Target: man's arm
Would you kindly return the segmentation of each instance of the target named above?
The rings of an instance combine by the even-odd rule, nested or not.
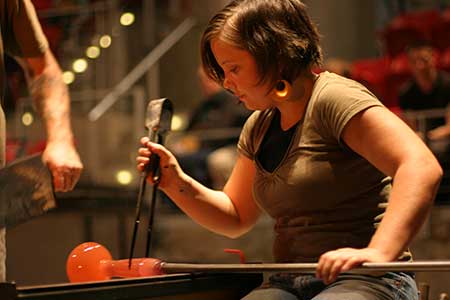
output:
[[[450,137],[450,104],[447,108],[446,115],[446,124],[445,124],[434,129],[428,132],[428,136],[430,140],[437,140],[446,138],[449,139]]]
[[[47,143],[46,148],[43,154],[43,158],[49,167],[53,176],[55,191],[68,191],[73,189],[80,176],[81,171],[83,167],[79,156],[75,148],[73,135],[70,122],[70,100],[67,87],[62,78],[62,72],[50,49],[47,49],[45,53],[41,56],[18,59],[25,71],[33,101],[44,122],[47,135]]]

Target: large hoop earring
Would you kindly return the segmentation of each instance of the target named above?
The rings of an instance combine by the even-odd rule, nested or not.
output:
[[[291,95],[292,87],[290,83],[288,81],[284,80],[278,80],[274,88],[271,93],[271,95],[274,100],[282,102],[282,101],[286,101]]]

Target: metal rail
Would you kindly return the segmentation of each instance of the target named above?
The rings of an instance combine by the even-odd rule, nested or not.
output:
[[[423,134],[425,137],[427,131],[426,124],[427,120],[432,119],[445,117],[449,114],[450,110],[450,107],[449,109],[445,108],[438,108],[440,109],[436,109],[416,110],[417,111],[411,110],[407,110],[402,113],[404,117],[410,121],[416,121],[417,130]]]
[[[416,110],[406,110],[402,113],[405,117],[413,119],[421,119],[436,118],[445,117],[448,112],[448,109],[444,108],[438,108],[440,109],[436,109]]]
[[[181,273],[204,272],[218,273],[227,272],[249,273],[258,272],[282,272],[315,273],[318,263],[312,263],[264,264],[251,263],[245,264],[201,264],[179,263],[171,263],[161,262],[161,269],[167,273]],[[427,272],[431,271],[436,272],[450,272],[450,261],[415,261],[413,262],[399,262],[377,263],[363,263],[362,266],[355,268],[345,273],[356,273],[360,274],[378,272],[402,271],[407,272]]]
[[[117,101],[120,96],[124,93],[144,75],[163,55],[171,49],[173,45],[177,42],[188,32],[195,26],[196,22],[193,18],[187,18],[142,60],[120,83],[115,86],[113,90],[109,93],[89,112],[88,117],[90,121],[96,121]]]

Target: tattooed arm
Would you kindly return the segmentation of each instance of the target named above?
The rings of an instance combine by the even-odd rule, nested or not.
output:
[[[70,123],[70,100],[66,84],[62,80],[62,73],[58,63],[49,49],[40,57],[23,58],[18,60],[25,70],[29,87],[36,109],[43,119],[47,135],[47,143],[46,148],[43,154],[43,158],[49,167],[53,176],[54,185],[56,191],[68,191],[73,189],[80,176],[81,171],[83,167],[81,161],[74,144],[74,139]]]

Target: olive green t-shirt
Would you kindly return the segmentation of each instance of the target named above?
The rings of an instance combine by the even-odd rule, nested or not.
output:
[[[33,6],[30,0],[0,0],[0,28],[1,32],[0,41],[0,82],[1,100],[4,96],[4,92],[6,76],[4,66],[4,53],[18,57],[34,57],[41,56],[48,47],[48,43],[40,25]],[[0,165],[4,165],[5,124],[3,112],[0,107]]]
[[[274,109],[254,112],[246,122],[240,137],[238,148],[241,153],[255,162],[256,174],[253,186],[253,196],[259,207],[275,219],[273,253],[276,262],[315,262],[323,252],[343,247],[354,247],[359,248],[367,246],[375,230],[376,217],[382,214],[391,188],[391,178],[383,174],[366,160],[346,146],[342,138],[342,132],[349,120],[358,113],[368,108],[382,105],[371,92],[357,82],[329,72],[322,72],[316,81],[304,115],[298,126],[284,157],[273,172],[267,172],[258,160],[257,154],[266,132],[274,115]]]

